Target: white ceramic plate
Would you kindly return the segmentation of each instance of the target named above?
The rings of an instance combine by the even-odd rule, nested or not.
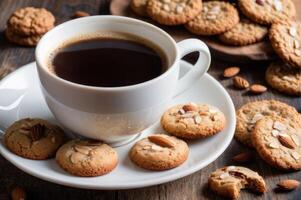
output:
[[[175,180],[193,173],[203,168],[218,158],[228,146],[233,138],[235,126],[235,111],[233,103],[230,97],[224,88],[213,78],[206,73],[200,80],[184,93],[180,95],[170,103],[171,106],[178,103],[193,102],[209,103],[217,107],[223,111],[227,120],[226,128],[221,133],[206,139],[194,141],[189,143],[190,153],[188,160],[182,165],[174,169],[160,172],[155,172],[142,169],[134,165],[128,157],[128,153],[134,141],[126,145],[115,148],[119,156],[119,166],[112,172],[103,176],[90,178],[73,176],[62,170],[56,163],[54,159],[39,161],[25,159],[14,154],[7,150],[3,143],[2,139],[0,143],[0,153],[9,161],[20,169],[27,173],[47,181],[53,182],[59,184],[81,188],[98,189],[121,189],[136,188],[159,184]],[[55,121],[46,104],[42,96],[39,86],[35,63],[30,63],[15,71],[0,82],[0,126],[3,130],[16,120],[26,117],[37,117]],[[158,122],[143,132],[138,139],[139,139],[149,134],[163,132]],[[184,68],[188,69],[191,65],[185,62],[180,63]]]

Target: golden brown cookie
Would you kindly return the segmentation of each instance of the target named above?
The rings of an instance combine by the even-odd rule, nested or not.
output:
[[[188,145],[184,141],[172,136],[170,136],[163,134],[155,134],[141,140],[136,143],[132,148],[130,152],[130,157],[133,162],[140,167],[151,170],[159,171],[174,168],[180,165],[187,160],[189,152]]]
[[[149,0],[147,6],[147,12],[150,17],[154,20],[161,24],[170,25],[178,25],[187,23],[189,21],[195,17],[199,14],[202,8],[202,1],[198,0]]]
[[[26,46],[36,46],[40,39],[41,39],[42,35],[41,35],[23,36],[13,32],[10,28],[7,28],[5,31],[6,38],[11,42],[19,45]]]
[[[237,121],[236,125],[235,138],[242,143],[250,147],[253,147],[251,139],[253,128],[256,122],[261,119],[265,117],[271,116],[275,116],[275,115],[289,118],[293,121],[301,121],[301,116],[294,107],[292,107],[285,103],[279,101],[273,100],[263,100],[257,101],[247,103],[237,110],[236,115]]]
[[[256,149],[261,158],[269,164],[277,168],[285,170],[301,170],[301,129],[300,121],[297,123],[289,119],[291,118],[283,118],[276,116],[272,117],[267,117],[262,119],[257,122],[255,126],[253,131],[252,138],[253,145]]]
[[[12,14],[8,20],[7,25],[13,32],[19,35],[27,36],[38,35],[44,34],[54,26],[55,19],[54,17],[50,12],[43,8],[26,7],[17,10]]]
[[[198,35],[213,35],[220,34],[231,29],[232,28],[239,22],[239,17],[238,12],[235,7],[230,4],[230,3],[219,1],[211,1],[207,2],[203,2],[203,8],[200,14],[185,25],[186,28],[191,32]]]
[[[181,138],[194,139],[207,137],[216,134],[221,131],[225,127],[226,121],[224,114],[217,108],[210,105],[204,104],[200,104],[190,103],[182,105],[184,104],[174,106],[167,110],[163,115],[161,119],[161,124],[164,130],[173,135]]]
[[[285,63],[278,61],[280,62],[274,62],[270,64],[266,71],[265,77],[268,84],[275,89],[281,92],[291,95],[301,96],[301,69],[293,68],[290,66],[285,64]]]
[[[269,32],[269,37],[273,48],[280,58],[286,63],[287,63],[293,67],[295,67],[301,69],[301,23],[292,21],[288,21],[284,23],[281,23],[273,24]]]
[[[74,175],[79,176],[83,176],[87,177],[98,176],[106,174],[110,172],[117,166],[118,162],[118,156],[116,151],[108,145],[103,143],[99,141],[89,140],[82,140],[76,139],[71,141],[70,141],[65,144],[61,147],[59,149],[56,154],[56,160],[59,165],[66,171]]]
[[[131,0],[130,5],[131,9],[137,14],[141,16],[147,16],[147,14],[146,9],[148,0]]]
[[[264,39],[268,32],[267,28],[258,24],[254,23],[247,19],[241,19],[241,21],[228,31],[219,35],[219,39],[226,44],[233,45],[242,46],[252,44],[260,41]]]
[[[295,6],[291,0],[238,0],[238,4],[240,9],[243,14],[253,21],[254,21],[261,24],[270,25],[270,24],[295,18],[296,14]]]
[[[4,137],[4,142],[7,148],[14,153],[22,157],[38,160],[48,159],[54,156],[58,148],[62,145],[65,140],[64,132],[61,128],[46,121],[41,119],[33,118],[27,118],[14,122],[6,131]]]
[[[263,193],[267,190],[265,182],[263,178],[256,172],[244,167],[238,166],[229,166],[225,167],[215,170],[217,171],[212,172],[210,176],[208,181],[210,189],[220,195],[227,198],[236,199],[240,196],[240,190],[245,188],[249,189],[254,192],[259,193]]]

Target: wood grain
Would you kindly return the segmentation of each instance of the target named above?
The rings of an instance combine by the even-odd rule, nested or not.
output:
[[[30,199],[100,199],[109,200],[124,199],[135,200],[139,199],[148,200],[172,200],[221,199],[208,190],[207,185],[207,179],[210,173],[217,168],[226,165],[231,165],[236,164],[231,161],[231,157],[244,150],[244,147],[233,140],[229,148],[214,162],[200,171],[181,179],[165,184],[140,189],[130,190],[100,191],[79,189],[62,186],[37,179],[23,172],[12,165],[0,155],[0,200],[7,199],[10,188],[15,185],[23,186],[27,191]],[[81,10],[94,14],[108,14],[108,2],[101,0],[14,0],[1,0],[0,3],[0,41],[0,67],[8,67],[11,69],[15,69],[34,60],[34,48],[27,48],[16,46],[7,42],[2,33],[5,28],[5,23],[9,16],[15,9],[26,6],[31,6],[44,7],[53,12],[57,19],[57,23],[69,20],[74,11]],[[211,65],[209,73],[219,80],[229,93],[234,101],[236,108],[247,102],[262,99],[277,99],[288,103],[294,106],[301,112],[301,98],[285,96],[271,89],[262,95],[256,96],[233,89],[230,79],[221,79],[222,70],[228,66],[237,65],[242,69],[241,75],[247,79],[250,83],[257,83],[266,84],[264,80],[264,72],[269,62],[258,63],[254,64],[250,63],[242,65],[217,60],[215,54],[213,54],[213,61]],[[301,180],[301,172],[285,173],[271,168],[257,157],[255,161],[247,166],[257,171],[262,174],[267,182],[269,190],[266,194],[261,196],[245,191],[241,192],[241,199],[248,200],[255,200],[259,199],[272,200],[282,200],[291,199],[296,200],[300,199],[301,188],[289,193],[277,193],[273,190],[279,180],[289,178]]]

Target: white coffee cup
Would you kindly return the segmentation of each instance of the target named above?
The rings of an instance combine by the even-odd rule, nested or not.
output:
[[[207,71],[211,61],[209,49],[202,41],[195,39],[189,39],[176,43],[166,32],[155,26],[145,22],[131,18],[115,16],[92,16],[77,19],[66,22],[56,27],[43,36],[38,45],[35,52],[37,67],[42,90],[48,106],[56,118],[63,126],[80,135],[91,138],[102,140],[109,143],[120,143],[133,137],[160,119],[160,115],[164,112],[168,104],[174,97],[187,89]],[[160,47],[166,55],[169,65],[168,69],[161,75],[151,80],[139,84],[121,87],[96,87],[77,84],[63,79],[55,75],[49,68],[47,63],[52,52],[65,41],[79,36],[96,33],[102,31],[107,31],[128,33],[146,39]],[[180,58],[192,52],[199,52],[199,57],[195,65],[181,78],[179,78],[180,64]]]

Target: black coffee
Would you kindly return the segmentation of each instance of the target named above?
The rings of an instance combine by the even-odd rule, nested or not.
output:
[[[153,79],[166,71],[166,60],[160,50],[150,43],[148,43],[140,39],[126,38],[128,37],[118,38],[100,36],[102,37],[98,37],[81,39],[68,43],[57,50],[52,57],[51,61],[51,65],[56,75],[64,79],[75,83],[92,86],[111,87],[126,86],[141,83]]]

